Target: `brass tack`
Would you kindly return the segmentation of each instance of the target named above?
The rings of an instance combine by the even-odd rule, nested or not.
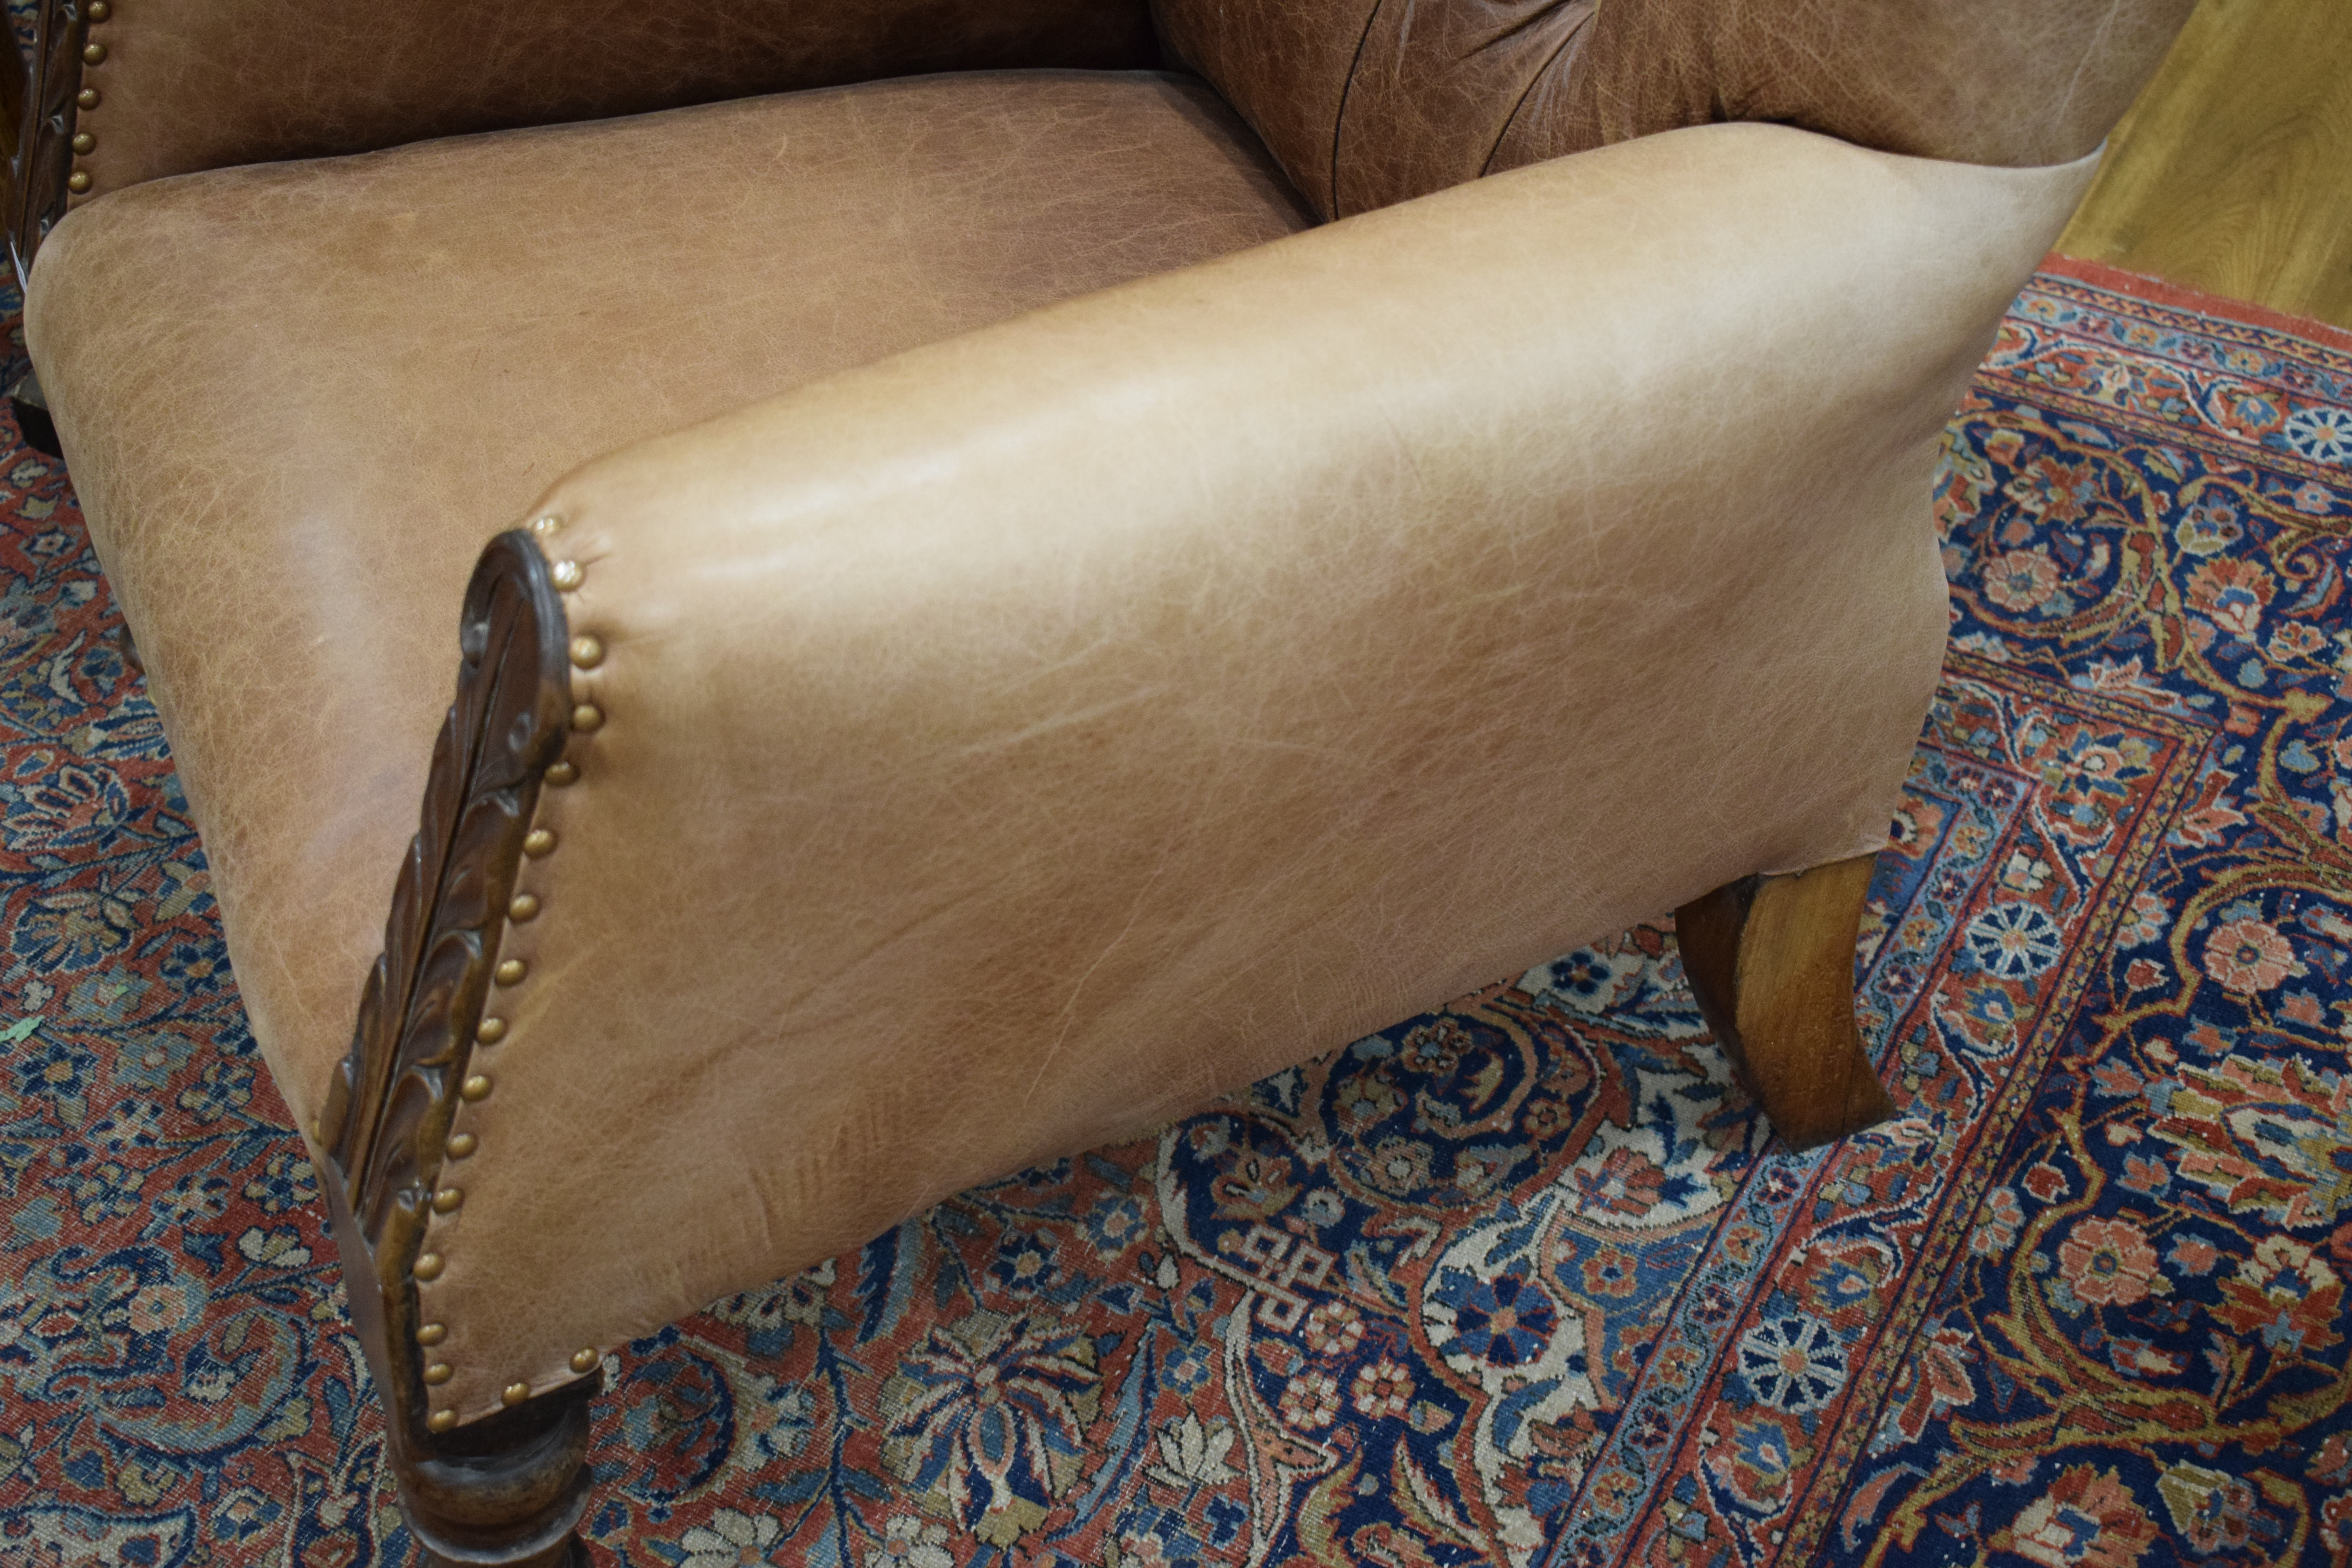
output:
[[[95,149],[95,136],[86,131],[76,133],[71,139],[70,145],[73,152],[79,154],[85,154]]]
[[[593,1369],[602,1359],[594,1349],[583,1349],[573,1352],[570,1359],[570,1365],[572,1371],[578,1373],[584,1373]]]
[[[462,1160],[470,1156],[478,1147],[477,1136],[469,1132],[460,1132],[449,1137],[445,1146],[446,1153],[452,1158]]]
[[[584,580],[584,572],[578,562],[567,559],[556,562],[551,566],[551,577],[553,584],[559,590],[569,591],[578,588]]]
[[[438,1278],[444,1270],[445,1261],[438,1254],[427,1252],[418,1256],[413,1268],[414,1277],[419,1280],[429,1281]]]
[[[437,1386],[447,1383],[453,1375],[453,1368],[447,1363],[436,1363],[426,1366],[422,1374],[422,1380],[428,1385]]]
[[[438,1345],[446,1338],[447,1331],[446,1325],[436,1322],[425,1324],[417,1330],[415,1338],[419,1344],[427,1347]]]
[[[463,1099],[469,1102],[478,1102],[488,1097],[492,1089],[492,1079],[487,1075],[477,1074],[467,1077],[461,1085],[460,1093]]]
[[[520,1405],[530,1397],[529,1384],[522,1383],[516,1383],[506,1385],[501,1394],[502,1404],[509,1407]]]
[[[600,708],[592,703],[581,703],[573,709],[571,718],[571,725],[573,731],[581,732],[592,732],[600,728],[604,721],[604,715]]]
[[[592,669],[600,665],[604,657],[604,646],[596,636],[584,634],[572,639],[570,646],[570,659],[575,667],[584,669]]]
[[[445,1434],[454,1429],[457,1422],[457,1415],[453,1410],[444,1409],[433,1413],[427,1420],[428,1430],[436,1434]]]
[[[511,986],[520,983],[528,974],[528,966],[525,961],[518,958],[509,958],[500,962],[495,972],[494,977],[499,985]]]
[[[462,1205],[464,1195],[462,1190],[454,1186],[442,1188],[435,1193],[432,1202],[433,1208],[437,1214],[447,1215],[456,1212]]]
[[[543,537],[553,534],[562,527],[562,519],[555,514],[544,514],[532,521],[529,526],[532,531]]]
[[[102,23],[110,18],[111,12],[110,0],[90,0],[87,12],[89,21],[95,23]]]
[[[560,761],[547,768],[544,777],[546,784],[558,787],[567,786],[577,781],[578,775],[577,766],[570,761]]]
[[[96,88],[84,87],[77,95],[76,102],[79,108],[86,110],[96,108],[100,101],[101,96]]]
[[[536,896],[529,893],[516,894],[510,902],[509,910],[509,918],[518,923],[530,921],[540,910],[540,901]]]
[[[106,59],[108,52],[105,46],[101,43],[92,42],[86,45],[82,52],[84,62],[89,65],[100,65]]]
[[[551,830],[544,827],[531,829],[523,842],[523,850],[526,855],[535,858],[543,857],[552,852],[556,846],[556,835]]]
[[[484,1044],[496,1044],[506,1036],[508,1029],[507,1021],[497,1017],[485,1017],[477,1027],[477,1039]]]
[[[82,194],[89,190],[92,183],[90,175],[85,171],[76,170],[68,177],[67,183],[68,190],[76,194]]]

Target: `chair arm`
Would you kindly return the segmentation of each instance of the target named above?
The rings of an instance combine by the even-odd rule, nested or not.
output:
[[[448,1402],[467,1421],[496,1409],[500,1387],[562,1384],[571,1358],[856,1243],[961,1186],[1134,1130],[1738,878],[1878,847],[1937,672],[1947,611],[1927,497],[1937,437],[2009,300],[2061,226],[2092,165],[2013,171],[1910,161],[1773,127],[1682,131],[1509,174],[1052,309],[845,374],[594,462],[554,487],[540,510],[575,652],[570,783],[538,798],[544,858],[524,859],[498,953],[528,975],[495,994],[474,1067],[488,1093],[456,1109],[462,1202],[432,1220],[422,1313],[447,1330]]]

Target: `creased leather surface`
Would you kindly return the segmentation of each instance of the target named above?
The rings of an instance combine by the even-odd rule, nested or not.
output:
[[[362,152],[438,136],[628,114],[699,102],[934,71],[1056,67],[1118,69],[1156,65],[1156,50],[1141,0],[546,0],[493,5],[476,0],[114,0],[111,16],[90,29],[107,57],[84,73],[102,97],[79,121],[97,143],[77,164],[92,174],[92,195],[162,176],[241,163]]]
[[[1790,123],[1884,151],[1996,165],[2044,165],[2082,156],[2096,148],[2160,60],[2194,0],[1153,0],[1171,53],[1207,77],[1257,130],[1294,181],[1325,216],[1362,212],[1493,172],[1664,130],[1727,121]]]
[[[1494,163],[1499,169],[1710,119],[1790,123],[1889,152],[1996,164],[2039,165],[2087,155],[2099,146],[2161,60],[2196,0],[1605,0],[1570,72],[1536,86]]]
[[[951,1190],[1146,1124],[1746,873],[1841,858],[1878,846],[1936,675],[1947,615],[1927,500],[1935,442],[2000,314],[2088,179],[2089,164],[2013,172],[1895,159],[1775,127],[1677,132],[1467,186],[936,344],[598,461],[554,488],[555,554],[585,563],[571,619],[609,651],[574,687],[609,717],[572,745],[581,780],[544,798],[558,848],[525,874],[545,908],[501,950],[531,971],[499,1005],[511,1032],[478,1058],[498,1088],[460,1117],[482,1149],[458,1170],[467,1202],[431,1232],[447,1270],[425,1291],[469,1416],[512,1380],[561,1381],[566,1354],[646,1331],[712,1299],[855,1245]]]
[[[1199,86],[1159,77],[1025,73],[887,83],[679,111],[608,125],[503,133],[342,160],[194,175],[116,194],[62,223],[35,268],[27,330],[93,534],[138,641],[201,827],[245,1002],[286,1099],[306,1124],[349,1037],[455,674],[457,609],[478,548],[556,477],[589,457],[833,372],[1068,296],[1296,230],[1307,216],[1241,125]]]

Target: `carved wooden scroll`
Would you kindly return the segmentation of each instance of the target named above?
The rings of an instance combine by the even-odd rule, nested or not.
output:
[[[354,1319],[387,1413],[387,1458],[399,1482],[405,1514],[431,1562],[537,1568],[584,1560],[572,1530],[587,1501],[588,1405],[602,1380],[598,1373],[454,1430],[435,1431],[425,1388],[415,1270],[489,984],[496,949],[545,772],[561,758],[568,735],[567,621],[545,559],[528,531],[501,533],[483,552],[464,601],[457,692],[436,748],[417,831],[395,887],[383,952],[366,984],[353,1042],[314,1131],[332,1167],[324,1173]]]

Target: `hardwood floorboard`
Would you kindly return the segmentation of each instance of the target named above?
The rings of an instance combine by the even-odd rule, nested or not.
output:
[[[2119,127],[2091,193],[2059,242],[2060,251],[2179,284],[2352,328],[2352,0],[2202,0],[2158,75]]]

